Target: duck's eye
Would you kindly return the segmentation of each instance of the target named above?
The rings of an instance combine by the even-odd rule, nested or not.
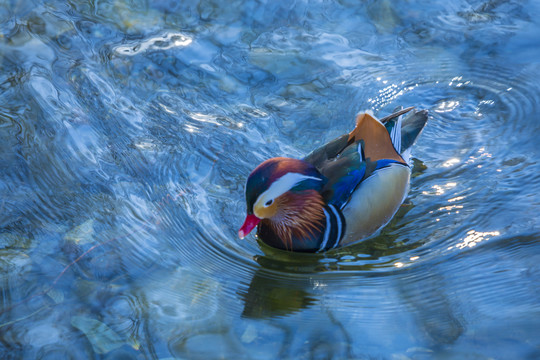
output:
[[[272,200],[268,200],[265,204],[265,207],[267,207],[271,205],[272,205],[273,201],[273,199],[270,199]]]

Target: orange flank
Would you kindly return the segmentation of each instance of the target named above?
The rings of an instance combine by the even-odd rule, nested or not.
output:
[[[361,140],[364,140],[364,154],[366,158],[370,158],[371,161],[375,161],[383,159],[389,159],[404,162],[403,158],[396,151],[393,145],[389,134],[385,127],[385,126],[368,114],[364,113],[365,114],[359,114],[356,119],[356,126],[349,134],[349,143]]]

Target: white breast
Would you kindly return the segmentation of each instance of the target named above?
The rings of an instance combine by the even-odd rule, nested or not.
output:
[[[340,245],[350,244],[371,235],[389,222],[399,208],[408,192],[410,176],[411,173],[410,168],[399,164],[392,164],[389,166],[375,171],[372,175],[362,182],[348,203],[342,210],[344,216],[347,222],[346,232]]]

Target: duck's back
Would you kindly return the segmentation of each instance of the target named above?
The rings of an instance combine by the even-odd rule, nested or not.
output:
[[[350,244],[371,235],[389,222],[399,208],[408,191],[411,170],[408,164],[408,150],[427,122],[427,111],[415,111],[403,122],[401,117],[389,115],[385,125],[368,114],[358,115],[355,129],[348,134],[342,135],[308,155],[304,160],[314,165],[328,180],[323,195],[326,201],[340,209],[346,220],[346,233],[339,246]],[[406,154],[403,158],[399,152]],[[401,129],[407,130],[404,134]]]

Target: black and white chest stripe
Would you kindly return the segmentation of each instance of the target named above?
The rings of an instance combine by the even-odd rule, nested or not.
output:
[[[326,223],[325,230],[323,235],[321,244],[317,252],[326,251],[333,248],[337,247],[345,232],[345,220],[343,214],[335,207],[331,203],[323,208],[323,211],[325,215]]]

